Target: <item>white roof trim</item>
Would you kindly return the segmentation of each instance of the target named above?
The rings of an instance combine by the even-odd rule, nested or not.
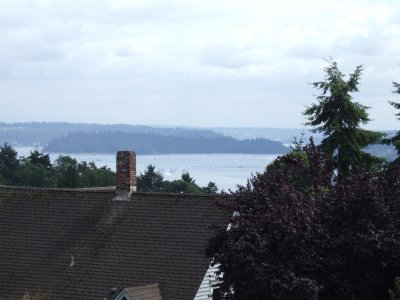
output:
[[[125,296],[127,300],[134,300],[123,290],[113,299],[116,300],[122,300]]]

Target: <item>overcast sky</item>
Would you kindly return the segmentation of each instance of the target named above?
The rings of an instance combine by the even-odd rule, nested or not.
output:
[[[388,100],[400,101],[400,97],[392,94],[392,81],[400,81],[400,6],[398,1],[317,0],[301,1],[213,0],[151,1],[93,0],[40,1],[0,0],[0,122],[35,121],[53,121],[174,125],[179,126],[302,127],[305,120],[301,112],[315,100],[316,91],[307,83],[324,79],[324,58],[334,57],[345,74],[351,73],[359,63],[365,65],[359,93],[353,95],[355,100],[372,108],[368,111],[373,121],[367,127],[379,129],[400,128],[400,122],[394,116],[395,110],[387,104]]]

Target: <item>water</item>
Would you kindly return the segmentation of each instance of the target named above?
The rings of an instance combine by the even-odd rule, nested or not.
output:
[[[137,155],[137,174],[143,172],[149,164],[154,165],[158,171],[162,172],[165,180],[169,180],[180,179],[182,172],[189,172],[199,186],[205,186],[211,181],[215,182],[219,189],[230,190],[235,190],[238,184],[245,185],[248,179],[253,174],[264,171],[266,166],[274,160],[278,155],[274,154],[171,154],[167,155]],[[74,158],[78,161],[94,162],[97,166],[106,166],[115,171],[115,155],[111,154],[81,153],[73,154],[51,153],[50,157],[53,162],[59,155],[68,155]],[[28,156],[32,148],[28,147],[14,147],[18,152],[19,156]]]

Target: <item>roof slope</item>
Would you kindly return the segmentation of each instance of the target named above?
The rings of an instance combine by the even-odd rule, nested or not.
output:
[[[220,224],[227,216],[214,205],[214,198],[205,196],[177,194],[135,193],[130,202],[112,202],[114,190],[29,189],[0,187],[0,298],[21,298],[25,290],[47,293],[50,298],[101,299],[111,296],[110,289],[146,285],[155,282],[159,283],[164,299],[193,299],[209,264],[203,253],[212,232],[209,225]]]

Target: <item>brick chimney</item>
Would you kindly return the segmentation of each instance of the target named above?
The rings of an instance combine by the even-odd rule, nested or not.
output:
[[[136,165],[136,153],[132,151],[118,151],[116,159],[116,189],[115,196],[112,201],[129,201],[131,194],[137,190]]]

